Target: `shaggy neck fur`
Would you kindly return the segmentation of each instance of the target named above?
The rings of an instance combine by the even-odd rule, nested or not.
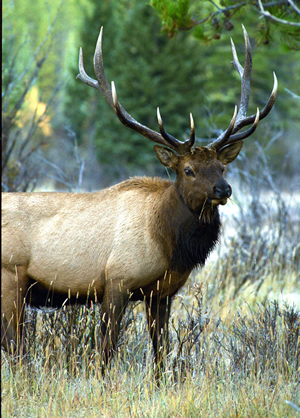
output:
[[[219,216],[218,207],[213,207],[209,223],[203,223],[196,215],[192,224],[187,228],[180,227],[179,232],[172,256],[171,263],[171,269],[181,273],[188,271],[191,271],[198,266],[203,266],[209,254],[213,249],[218,241],[219,238],[221,225]]]

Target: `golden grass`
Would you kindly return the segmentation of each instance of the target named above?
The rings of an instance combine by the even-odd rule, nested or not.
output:
[[[155,386],[151,370],[142,371],[135,365],[124,371],[122,366],[116,362],[105,379],[95,376],[88,378],[81,377],[73,378],[66,375],[63,370],[53,375],[44,371],[31,375],[22,369],[18,369],[15,374],[3,370],[2,383],[2,417],[9,417],[128,417],[237,417],[296,417],[296,410],[286,402],[297,397],[297,384],[283,377],[277,380],[275,385],[270,384],[270,379],[269,375],[255,377],[250,373],[249,377],[240,378],[227,372],[225,367],[217,374],[214,366],[208,367],[206,373],[202,375],[187,374],[183,382],[173,382],[167,372],[164,381],[159,389]]]

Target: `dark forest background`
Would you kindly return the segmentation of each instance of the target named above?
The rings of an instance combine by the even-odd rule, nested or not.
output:
[[[273,85],[273,70],[278,77],[279,89],[275,106],[268,118],[261,122],[256,132],[245,143],[243,154],[237,164],[242,167],[245,154],[255,168],[255,160],[263,154],[272,175],[282,187],[292,184],[299,187],[300,123],[300,19],[299,2],[275,1],[262,1],[263,10],[257,1],[180,1],[72,0],[47,2],[40,0],[29,3],[21,0],[3,1],[3,79],[2,96],[3,104],[2,191],[25,191],[41,189],[74,190],[96,190],[134,175],[166,175],[153,153],[153,143],[122,125],[99,92],[77,80],[79,46],[83,47],[85,67],[88,74],[93,77],[93,55],[100,27],[104,26],[103,45],[104,61],[107,79],[115,81],[119,100],[125,108],[137,121],[157,131],[156,109],[159,105],[166,130],[179,139],[189,136],[189,112],[193,113],[198,144],[204,145],[226,128],[232,116],[234,105],[239,103],[240,87],[239,76],[230,63],[232,59],[230,36],[234,41],[242,64],[244,60],[244,43],[241,23],[245,25],[251,41],[253,57],[252,85],[248,115],[254,113],[257,106],[261,109],[267,101]]]

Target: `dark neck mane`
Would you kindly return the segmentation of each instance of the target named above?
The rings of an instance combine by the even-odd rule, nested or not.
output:
[[[218,209],[216,206],[212,212],[209,223],[199,222],[199,218],[195,216],[193,223],[187,228],[180,227],[173,253],[171,263],[171,270],[181,273],[191,271],[198,266],[203,266],[209,254],[213,249],[218,241],[221,226]]]

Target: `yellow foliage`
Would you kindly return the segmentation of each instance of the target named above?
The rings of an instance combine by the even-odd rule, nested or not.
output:
[[[47,137],[51,136],[53,134],[53,130],[51,124],[51,117],[45,114],[47,104],[43,102],[39,101],[39,90],[37,86],[33,86],[26,96],[23,107],[18,111],[17,116],[17,123],[19,128],[23,128],[29,123],[31,123],[34,114],[35,122],[38,122],[39,127],[42,131],[43,135]]]

